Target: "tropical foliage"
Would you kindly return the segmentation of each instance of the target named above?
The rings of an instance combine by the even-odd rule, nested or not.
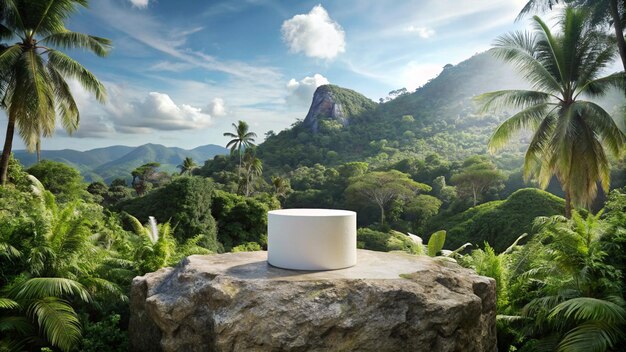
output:
[[[626,191],[615,187],[625,162],[606,154],[621,151],[624,138],[606,112],[587,99],[596,99],[612,87],[622,88],[623,72],[600,78],[600,72],[615,55],[614,43],[593,24],[595,19],[577,10],[566,9],[561,20],[561,32],[554,33],[537,17],[535,34],[512,34],[499,39],[493,52],[517,65],[534,90],[501,91],[481,96],[487,108],[511,103],[522,109],[509,118],[503,114],[477,113],[469,96],[479,89],[491,89],[493,81],[478,74],[488,68],[498,75],[510,70],[484,53],[456,66],[446,65],[440,76],[414,92],[394,90],[379,105],[354,91],[327,85],[319,90],[332,95],[343,105],[345,121],[319,115],[316,126],[299,121],[286,131],[267,133],[265,143],[254,146],[255,135],[244,121],[233,124],[234,132],[227,132],[231,155],[218,155],[197,169],[193,158],[168,160],[172,168],[160,168],[160,160],[144,160],[125,168],[127,178],[83,183],[77,170],[61,163],[44,160],[25,170],[15,159],[7,158],[7,185],[0,188],[0,350],[124,350],[127,346],[128,298],[132,277],[179,263],[186,255],[263,250],[267,247],[267,211],[282,207],[322,207],[358,210],[357,247],[365,249],[427,255],[450,266],[453,261],[496,279],[499,351],[616,351],[625,345],[626,225]],[[590,205],[596,180],[614,188],[587,210],[572,209],[570,218],[562,216],[570,197],[575,205]],[[13,0],[0,4],[0,23],[15,26],[9,5],[24,6],[38,14],[40,3]],[[510,137],[524,126],[534,130],[523,171],[525,145]],[[526,186],[522,180],[524,171],[538,179],[550,193]],[[59,14],[62,18],[86,1],[50,1],[66,5]],[[490,147],[505,149],[497,155],[486,155],[489,131],[495,130]],[[70,34],[70,39],[107,47],[106,42]],[[28,135],[36,143],[44,131],[34,124]],[[57,38],[56,47],[74,48]],[[0,52],[0,63],[9,54],[11,50]],[[565,1],[581,7],[587,1]],[[49,53],[35,52],[50,62]],[[553,176],[564,184],[561,193]],[[2,92],[11,92],[5,79]],[[608,171],[617,176],[608,184]],[[43,121],[51,115],[36,115]]]
[[[79,121],[79,111],[66,79],[75,79],[88,91],[94,94],[99,101],[104,102],[106,95],[105,88],[92,73],[59,49],[82,49],[100,56],[106,56],[112,43],[107,39],[70,31],[65,27],[64,22],[81,7],[86,7],[87,0],[32,1],[26,0],[14,0],[0,2],[0,40],[19,40],[15,43],[7,46],[0,51],[0,90],[2,106],[7,112],[8,118],[7,132],[0,162],[0,184],[4,185],[7,180],[8,160],[11,152],[13,136],[16,127],[28,150],[39,149],[40,139],[52,135],[55,129],[58,117],[61,124],[70,134],[77,129]]]
[[[536,177],[542,187],[546,189],[553,175],[557,177],[564,190],[566,203],[566,216],[570,216],[572,203],[578,206],[589,206],[596,197],[598,183],[608,192],[610,181],[610,164],[607,151],[619,157],[626,139],[612,118],[603,108],[591,101],[583,100],[582,96],[601,97],[611,87],[623,88],[626,77],[623,72],[602,77],[603,70],[613,61],[615,51],[609,37],[597,31],[591,23],[587,12],[568,7],[559,20],[561,31],[554,34],[540,18],[534,16],[535,32],[531,34],[519,32],[505,35],[497,39],[493,53],[504,60],[514,63],[532,85],[533,90],[504,90],[484,94],[478,98],[486,109],[493,107],[513,106],[522,109],[498,127],[492,136],[489,144],[490,150],[495,151],[504,147],[514,134],[522,129],[532,129],[533,135],[525,156],[524,169],[526,178]]]

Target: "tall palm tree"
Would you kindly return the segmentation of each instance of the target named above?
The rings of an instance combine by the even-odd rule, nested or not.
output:
[[[235,133],[227,132],[222,135],[233,138],[227,143],[226,148],[230,148],[232,155],[237,151],[239,158],[239,169],[241,171],[242,161],[242,150],[255,146],[254,142],[255,142],[254,138],[258,136],[253,132],[249,132],[249,125],[245,122],[239,119],[238,124],[232,124],[233,128],[235,129]]]
[[[527,180],[534,175],[544,189],[552,177],[556,176],[565,192],[566,216],[570,217],[572,203],[579,206],[588,206],[597,195],[597,181],[605,190],[609,190],[610,168],[606,150],[618,156],[623,149],[626,139],[610,115],[596,103],[582,99],[583,96],[594,97],[602,96],[611,87],[626,88],[626,74],[622,72],[600,77],[601,73],[612,61],[615,55],[614,47],[607,36],[595,30],[589,19],[589,15],[581,10],[567,8],[560,19],[561,33],[553,33],[539,17],[534,17],[535,30],[533,34],[520,32],[508,34],[498,38],[492,51],[498,57],[516,65],[535,90],[506,90],[486,93],[476,98],[486,109],[512,106],[522,109],[499,126],[491,137],[489,144],[490,151],[494,152],[503,147],[516,131],[531,128],[533,136],[525,156],[524,175]]]
[[[544,11],[552,8],[559,3],[565,3],[572,6],[584,9],[591,12],[592,22],[596,24],[603,23],[611,26],[615,34],[615,41],[617,45],[621,61],[626,71],[626,42],[623,31],[624,25],[624,17],[626,14],[626,2],[622,0],[605,0],[601,1],[595,0],[529,0],[518,16],[518,19],[531,12]]]
[[[177,166],[181,171],[180,170],[180,175],[187,174],[191,174],[192,171],[198,167],[198,166],[195,162],[191,157],[186,157],[181,164]]]
[[[8,163],[12,147],[13,138],[16,126],[29,151],[34,150],[41,136],[51,136],[55,128],[56,118],[59,117],[64,128],[70,133],[77,129],[79,121],[79,112],[66,79],[76,79],[102,103],[106,97],[105,88],[94,75],[76,61],[57,49],[83,49],[92,52],[98,56],[106,56],[112,43],[107,39],[70,31],[63,24],[78,8],[87,6],[87,0],[5,0],[0,3],[0,40],[18,40],[15,44],[8,46],[0,52],[0,75],[4,81],[0,85],[0,100],[8,115],[8,122],[5,141],[0,163],[0,184],[6,184]]]

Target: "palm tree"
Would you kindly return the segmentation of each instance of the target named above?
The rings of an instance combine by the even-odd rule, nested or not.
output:
[[[535,90],[506,90],[486,93],[476,98],[486,110],[495,107],[512,106],[522,109],[499,126],[491,137],[489,144],[490,151],[494,152],[505,146],[514,133],[527,128],[533,130],[533,136],[525,156],[524,171],[525,180],[535,176],[544,189],[554,175],[560,182],[565,193],[566,217],[570,217],[572,203],[578,206],[588,206],[597,195],[597,181],[606,191],[609,187],[610,167],[606,149],[615,155],[621,154],[626,139],[609,114],[597,104],[581,99],[582,96],[598,97],[603,95],[611,87],[626,88],[626,74],[622,72],[600,77],[601,72],[613,61],[615,50],[608,37],[596,31],[584,11],[567,7],[560,19],[561,33],[554,34],[538,16],[534,17],[535,30],[533,34],[518,32],[505,35],[498,38],[492,51],[497,57],[515,64]]]
[[[249,149],[245,154],[243,159],[243,165],[242,169],[244,173],[244,183],[241,185],[244,191],[244,196],[249,196],[251,192],[251,186],[255,178],[261,176],[263,170],[262,161],[256,157]]]
[[[239,158],[239,168],[241,171],[242,161],[242,149],[251,148],[249,147],[255,146],[254,142],[255,142],[254,138],[258,136],[253,132],[249,132],[249,126],[246,122],[239,120],[237,124],[232,124],[233,128],[235,129],[235,133],[226,132],[222,135],[233,138],[227,143],[226,148],[230,148],[232,154],[237,151]],[[240,170],[239,172],[239,178],[240,176]]]
[[[279,198],[285,198],[287,195],[291,190],[291,188],[289,180],[283,177],[279,176],[272,176],[271,179],[272,184],[274,188],[274,194]]]
[[[5,143],[0,161],[0,184],[6,184],[8,163],[12,147],[13,138],[16,126],[29,151],[34,150],[41,136],[51,136],[55,128],[56,118],[59,117],[64,128],[70,133],[77,129],[79,121],[79,112],[66,79],[76,79],[86,89],[95,95],[100,102],[104,102],[106,95],[104,87],[95,76],[76,61],[54,47],[65,49],[84,49],[92,52],[99,56],[106,56],[112,42],[106,39],[70,31],[64,27],[64,21],[81,6],[86,8],[88,0],[4,0],[0,5],[0,40],[17,38],[18,42],[5,48],[0,53],[0,75],[2,79],[0,86],[0,99],[3,108],[7,109],[8,121]]]
[[[597,0],[529,0],[518,16],[518,19],[531,12],[544,11],[547,9],[551,9],[560,2],[592,12],[591,19],[595,25],[602,23],[607,24],[612,27],[615,34],[615,39],[624,69],[626,70],[626,42],[623,31],[623,17],[626,10],[626,2],[618,0],[599,1]]]
[[[180,170],[180,175],[187,174],[191,174],[193,170],[197,168],[198,166],[195,162],[191,157],[186,157],[181,164],[177,166],[181,171]]]

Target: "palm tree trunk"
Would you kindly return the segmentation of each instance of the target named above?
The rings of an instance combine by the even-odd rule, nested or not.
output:
[[[7,182],[8,176],[8,166],[11,153],[12,149],[12,143],[14,135],[15,123],[15,118],[9,116],[4,146],[0,160],[0,185],[4,186]]]
[[[384,223],[385,217],[384,209],[383,205],[379,204],[380,209],[381,213],[381,225],[385,224]]]
[[[565,217],[569,219],[571,218],[572,209],[571,200],[571,194],[568,186],[564,191],[565,191]]]
[[[624,68],[626,71],[626,41],[625,41],[621,26],[621,21],[619,13],[617,0],[610,0],[610,13],[612,18],[614,30],[615,30],[617,44],[619,52],[620,57]]]

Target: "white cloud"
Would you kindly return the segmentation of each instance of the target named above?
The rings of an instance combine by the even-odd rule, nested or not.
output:
[[[283,39],[291,51],[297,53],[303,52],[306,56],[325,59],[331,59],[335,57],[339,54],[345,52],[345,33],[340,25],[334,21],[329,17],[328,13],[321,5],[317,5],[307,14],[299,14],[284,22],[281,29]]]
[[[70,81],[70,86],[80,111],[86,112],[81,118],[81,122],[76,137],[92,137],[109,138],[116,133],[135,134],[142,134],[157,131],[175,131],[203,129],[212,125],[212,117],[210,113],[205,112],[200,108],[187,104],[176,103],[168,94],[157,92],[150,92],[144,95],[137,93],[137,90],[127,86],[109,82],[105,83],[108,94],[108,102],[104,105],[97,103],[90,93],[86,91],[75,81]]]
[[[287,84],[287,88],[289,93],[286,100],[290,104],[308,107],[311,103],[313,95],[317,87],[330,83],[327,78],[326,78],[320,74],[316,74],[311,77],[308,76],[299,81],[292,78]]]
[[[136,7],[141,8],[145,8],[148,6],[149,0],[129,0],[135,8]]]
[[[405,28],[405,32],[413,33],[417,34],[420,38],[426,39],[430,38],[436,34],[435,30],[431,28],[425,27],[417,27],[413,25],[411,25]]]
[[[220,116],[224,116],[227,114],[227,110],[226,105],[223,99],[221,98],[214,98],[208,106],[207,109],[210,115],[216,117]]]
[[[157,130],[179,130],[196,129],[208,127],[211,121],[211,116],[205,113],[202,113],[201,109],[185,104],[176,104],[167,94],[156,92],[151,92],[140,102],[131,102],[130,104],[133,109],[133,114],[124,116],[116,121],[116,126],[147,128]]]

